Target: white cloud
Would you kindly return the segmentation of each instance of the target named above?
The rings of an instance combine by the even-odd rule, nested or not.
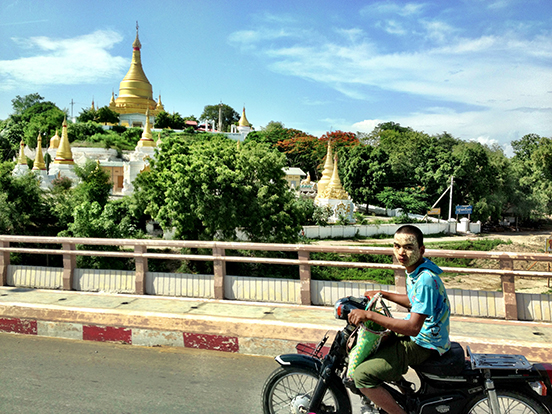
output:
[[[108,30],[99,30],[91,34],[68,39],[54,39],[46,37],[17,38],[11,39],[22,49],[21,54],[28,55],[18,59],[0,61],[0,89],[7,90],[13,89],[19,86],[40,85],[63,85],[94,84],[119,78],[124,71],[129,65],[129,60],[125,58],[111,55],[108,51],[123,38],[116,32]]]
[[[469,139],[488,136],[501,142],[517,139],[527,131],[548,135],[552,129],[552,121],[549,115],[550,101],[550,89],[546,85],[552,85],[552,45],[549,41],[550,33],[542,31],[537,35],[529,35],[530,31],[513,31],[506,25],[501,29],[486,30],[482,35],[466,35],[468,28],[455,27],[445,21],[425,19],[421,14],[426,5],[409,3],[409,8],[395,2],[381,2],[363,9],[363,13],[395,14],[401,16],[416,16],[415,20],[388,20],[381,26],[396,34],[413,33],[412,24],[416,25],[416,38],[407,49],[395,48],[379,39],[371,38],[368,32],[358,29],[333,28],[340,36],[329,40],[324,34],[304,29],[284,45],[273,42],[257,42],[254,51],[255,55],[265,59],[268,67],[275,72],[310,80],[331,88],[353,99],[375,102],[383,96],[388,100],[397,95],[416,103],[409,115],[403,104],[399,113],[393,114],[393,109],[378,110],[378,116],[388,113],[393,121],[432,133],[442,133],[443,127],[462,138]],[[379,119],[356,122],[349,130],[371,131]],[[257,31],[260,37],[268,29],[264,27]],[[424,107],[429,100],[434,108]]]
[[[423,3],[414,3],[412,2],[404,4],[399,2],[384,1],[371,4],[362,8],[360,12],[362,15],[371,16],[375,14],[396,14],[404,17],[411,16],[419,15],[423,10],[427,6]]]

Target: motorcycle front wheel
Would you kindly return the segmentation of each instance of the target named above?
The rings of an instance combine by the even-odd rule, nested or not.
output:
[[[318,377],[317,373],[311,370],[295,367],[286,367],[277,368],[269,377],[265,383],[262,394],[262,402],[264,414],[269,414],[290,413],[295,414],[306,413],[309,406],[310,400],[318,381]],[[329,386],[323,398],[320,410],[316,413],[351,414],[351,406],[348,394],[330,381]]]
[[[538,402],[527,396],[520,393],[502,390],[497,390],[497,395],[501,414],[547,414],[547,412]],[[491,412],[486,395],[481,394],[473,399],[469,405],[469,409],[465,412],[468,414],[488,414]]]

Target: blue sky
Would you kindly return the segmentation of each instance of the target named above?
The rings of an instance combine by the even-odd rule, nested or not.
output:
[[[0,0],[0,119],[5,119],[11,111],[11,100],[16,96],[37,92],[62,108],[73,109],[75,116],[94,99],[97,106],[108,105],[112,90],[118,92],[119,84],[129,68],[137,20],[139,24],[143,66],[156,96],[160,94],[167,111],[199,116],[204,106],[224,102],[239,111],[245,104],[249,121],[258,128],[273,120],[318,136],[330,130],[370,132],[379,122],[392,121],[433,135],[445,131],[461,139],[501,144],[509,153],[508,143],[529,133],[552,137],[552,0],[535,0],[327,1],[195,1],[124,1]]]

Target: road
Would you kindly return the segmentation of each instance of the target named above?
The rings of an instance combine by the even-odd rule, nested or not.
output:
[[[246,356],[219,352],[173,348],[151,348],[105,343],[75,341],[0,333],[0,413],[54,413],[58,414],[71,413],[158,413],[261,413],[260,396],[264,380],[277,365],[273,358]]]

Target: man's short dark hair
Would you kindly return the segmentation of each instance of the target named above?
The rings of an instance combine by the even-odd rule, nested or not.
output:
[[[423,236],[423,232],[417,227],[413,225],[403,225],[394,233],[397,234],[409,234],[414,235],[418,243],[418,247],[420,247],[424,245]]]

